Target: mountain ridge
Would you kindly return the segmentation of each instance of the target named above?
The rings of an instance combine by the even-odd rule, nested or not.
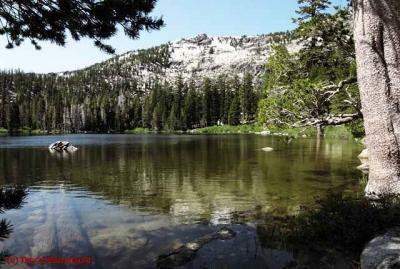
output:
[[[205,34],[200,34],[191,38],[183,38],[173,42],[169,42],[152,48],[130,51],[80,70],[61,72],[56,75],[67,77],[81,74],[88,75],[95,73],[110,83],[129,80],[137,83],[139,88],[145,91],[150,87],[151,81],[162,81],[173,82],[180,76],[185,80],[201,80],[205,78],[215,78],[221,75],[242,77],[246,73],[250,73],[254,78],[254,82],[259,81],[264,70],[264,66],[270,54],[272,45],[276,43],[285,44],[290,51],[297,51],[299,46],[292,41],[289,31],[255,36],[217,36],[211,37]]]

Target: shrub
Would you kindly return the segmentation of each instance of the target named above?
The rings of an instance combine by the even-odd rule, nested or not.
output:
[[[8,135],[8,130],[4,128],[0,127],[0,136]]]
[[[213,126],[202,128],[192,130],[191,133],[200,134],[248,134],[257,132],[262,131],[262,127],[256,125],[252,125],[248,124],[249,125],[239,125],[235,126],[229,125],[217,126]]]
[[[126,129],[124,133],[129,134],[144,134],[151,133],[151,130],[147,128],[134,128],[136,129],[127,130]]]

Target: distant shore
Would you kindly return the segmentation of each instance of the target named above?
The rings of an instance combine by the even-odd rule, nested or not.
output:
[[[301,128],[268,128],[268,129],[258,125],[252,124],[234,126],[226,125],[212,126],[188,130],[178,130],[174,131],[168,130],[163,130],[159,131],[146,128],[138,128],[122,131],[106,131],[102,132],[90,131],[66,132],[59,130],[50,131],[38,129],[23,128],[9,134],[8,129],[0,128],[0,136],[21,136],[50,135],[73,134],[188,134],[197,135],[204,134],[217,135],[240,134],[252,134],[268,136],[284,136],[293,138],[306,137],[314,137],[317,135],[316,128],[309,127]],[[325,138],[338,139],[357,139],[361,136],[354,135],[347,126],[329,126],[325,128]]]

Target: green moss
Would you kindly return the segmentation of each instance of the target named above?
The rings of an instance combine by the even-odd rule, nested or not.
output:
[[[260,126],[256,125],[239,125],[235,126],[229,125],[225,125],[221,126],[213,126],[202,128],[194,129],[188,132],[198,134],[248,134],[262,131],[264,129]]]
[[[126,130],[125,129],[124,133],[129,134],[146,134],[151,133],[153,132],[149,129],[147,128],[134,128],[136,129]]]

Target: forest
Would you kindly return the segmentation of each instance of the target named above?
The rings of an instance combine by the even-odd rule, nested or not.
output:
[[[241,74],[221,74],[211,77],[176,78],[168,80],[162,77],[162,70],[170,65],[170,43],[156,47],[121,56],[82,70],[71,72],[43,74],[25,73],[16,70],[0,71],[0,130],[13,134],[26,131],[35,133],[122,132],[142,128],[155,131],[182,131],[218,125],[256,124],[265,128],[296,128],[315,127],[321,136],[325,127],[331,125],[349,125],[353,133],[359,136],[363,135],[361,108],[356,76],[354,42],[350,24],[351,13],[349,8],[332,7],[328,1],[323,1],[315,6],[300,6],[296,20],[297,27],[293,31],[271,34],[271,51],[259,84],[251,72]],[[145,78],[134,78],[131,74],[139,74],[138,68],[144,67],[158,76]],[[288,44],[298,44],[301,49],[291,54],[287,48]],[[133,65],[134,61],[140,65]]]
[[[10,71],[0,73],[1,100],[0,107],[0,126],[14,134],[24,128],[44,130],[50,132],[74,133],[79,132],[118,132],[138,128],[146,128],[154,130],[184,130],[223,124],[236,125],[243,123],[254,122],[259,94],[253,86],[253,77],[248,73],[242,78],[236,77],[229,79],[222,75],[217,79],[206,78],[200,82],[194,80],[186,81],[179,77],[175,83],[166,82],[153,84],[145,93],[136,88],[134,81],[125,81],[112,85],[101,79],[92,79],[96,76],[82,76],[62,77],[52,74],[46,75],[28,74]]]

